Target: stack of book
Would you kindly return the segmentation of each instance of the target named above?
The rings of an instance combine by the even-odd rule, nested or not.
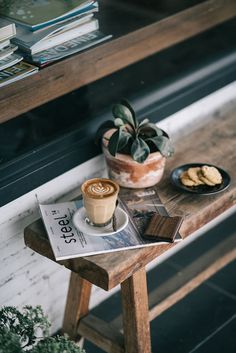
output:
[[[18,46],[20,52],[24,57],[28,61],[42,67],[54,61],[75,53],[107,39],[112,36],[106,36],[99,31],[99,26],[98,21],[94,15],[98,10],[98,4],[96,0],[72,0],[74,1],[59,0],[45,1],[39,0],[33,1],[23,0],[19,3],[15,1],[4,2],[4,6],[0,4],[0,16],[16,23],[16,36],[12,39],[12,43]]]
[[[10,43],[10,39],[14,37],[16,33],[16,29],[14,24],[13,23],[9,23],[6,21],[2,20],[1,22],[0,20],[0,70],[4,70],[4,69],[9,67],[20,61],[23,58],[13,53],[17,50],[17,46]]]
[[[16,28],[14,23],[11,23],[4,19],[0,19],[0,87],[19,79],[32,72],[33,66],[26,63],[21,62],[23,58],[21,55],[15,53],[18,47],[14,44],[10,42],[16,34]]]

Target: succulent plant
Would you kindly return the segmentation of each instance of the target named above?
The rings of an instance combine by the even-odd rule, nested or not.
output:
[[[103,123],[99,128],[97,132],[96,140],[99,141],[108,130],[112,129],[116,129],[109,139],[107,147],[111,155],[114,156],[118,153],[128,154],[137,162],[142,163],[147,159],[150,153],[158,151],[165,157],[169,157],[174,154],[174,149],[167,134],[161,129],[147,119],[143,119],[140,123],[137,119],[134,111],[128,101],[122,100],[121,102],[114,105],[112,109],[112,113],[115,121],[109,120]]]

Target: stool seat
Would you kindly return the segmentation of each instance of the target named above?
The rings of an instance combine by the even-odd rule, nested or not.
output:
[[[163,252],[175,245],[176,244],[167,244],[145,248],[122,251],[98,255],[70,259],[66,260],[56,261],[52,251],[51,246],[45,231],[43,223],[41,219],[28,226],[25,230],[25,244],[38,253],[64,266],[73,272],[78,273],[82,278],[86,279],[93,284],[108,291],[122,282],[134,273],[145,266]]]

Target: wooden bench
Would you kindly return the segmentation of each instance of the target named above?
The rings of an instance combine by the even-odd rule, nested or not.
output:
[[[57,263],[71,270],[71,275],[63,325],[63,331],[75,340],[82,336],[96,344],[107,352],[116,353],[151,353],[149,322],[162,312],[182,298],[208,278],[236,257],[236,237],[230,237],[211,250],[184,270],[181,283],[172,280],[168,283],[169,291],[167,297],[162,287],[156,289],[156,293],[150,294],[150,302],[148,306],[148,298],[145,266],[174,245],[170,244],[140,249],[66,260]],[[188,134],[176,143],[176,152],[172,160],[168,160],[166,170],[162,182],[158,185],[159,195],[170,215],[185,215],[185,220],[181,228],[181,235],[185,238],[236,204],[236,114],[232,112],[223,118],[215,115],[214,120],[207,121],[204,126]],[[171,183],[169,176],[172,169],[178,166],[190,162],[201,162],[214,164],[226,170],[231,175],[231,183],[228,189],[221,193],[209,196],[195,195],[178,191]],[[88,309],[92,284],[108,291],[116,286],[121,285],[123,323],[121,317],[111,323],[107,323],[89,314]],[[39,220],[25,228],[25,244],[38,253],[54,261],[54,257],[41,220]],[[155,306],[156,294],[158,294],[158,302]]]

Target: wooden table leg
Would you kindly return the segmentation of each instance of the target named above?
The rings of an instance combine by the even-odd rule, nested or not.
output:
[[[125,350],[126,353],[151,353],[150,327],[149,318],[148,302],[148,298],[146,276],[146,272],[144,268],[137,272],[132,276],[126,280],[121,284],[122,301],[123,313],[123,326],[124,330]]]
[[[92,284],[86,280],[80,277],[77,273],[71,272],[71,274],[67,298],[62,329],[62,333],[67,333],[71,339],[75,341],[79,339],[77,332],[78,325],[80,318],[84,316],[88,313],[89,307],[89,303],[91,292]]]

